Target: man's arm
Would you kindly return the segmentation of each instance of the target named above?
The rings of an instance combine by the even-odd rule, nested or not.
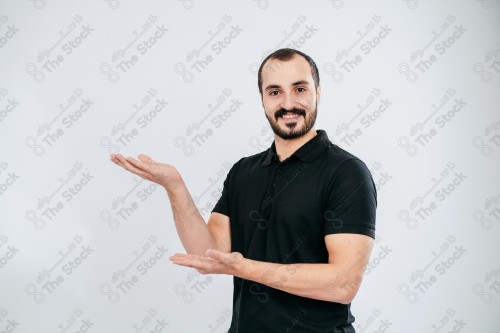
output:
[[[229,217],[215,212],[211,214],[207,224],[199,212],[185,184],[181,178],[177,184],[173,184],[167,191],[170,201],[176,229],[180,239],[187,253],[194,254],[203,255],[208,248],[217,249],[222,252],[227,253],[231,251],[231,246],[229,221]]]
[[[218,213],[212,213],[207,224],[199,212],[182,178],[177,170],[171,165],[156,162],[148,156],[141,154],[138,160],[130,157],[126,158],[121,155],[117,154],[111,156],[111,160],[116,164],[133,173],[143,178],[154,182],[164,187],[168,194],[170,201],[176,229],[180,239],[187,253],[194,254],[203,255],[207,249],[217,249],[222,252],[230,252],[231,248],[229,222],[229,217]]]
[[[280,264],[261,262],[250,260],[244,266],[240,277],[257,282],[300,296],[345,304],[349,304],[355,296],[360,286],[371,252],[373,240],[368,236],[356,234],[333,234],[325,236],[325,241],[329,254],[329,262],[324,264]]]
[[[224,253],[214,250],[208,250],[204,256],[177,254],[169,258],[176,264],[195,268],[204,273],[230,274],[245,279],[254,281],[296,295],[321,300],[349,304],[355,296],[360,286],[366,266],[370,256],[374,240],[368,236],[357,234],[346,234],[331,234],[324,237],[329,256],[329,262],[324,264],[280,264],[257,261],[243,258],[241,254],[236,252],[230,253]]]

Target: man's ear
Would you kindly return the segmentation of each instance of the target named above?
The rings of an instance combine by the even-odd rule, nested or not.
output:
[[[317,98],[317,104],[321,103],[320,102],[321,92],[321,86],[319,86],[316,88]]]

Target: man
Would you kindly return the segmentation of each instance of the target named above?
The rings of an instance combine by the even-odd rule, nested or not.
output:
[[[375,231],[376,191],[371,175],[362,161],[330,142],[325,132],[314,128],[321,93],[318,70],[313,60],[302,52],[291,49],[280,49],[268,56],[263,62],[259,70],[258,82],[265,114],[274,132],[274,142],[267,151],[241,159],[233,165],[225,180],[222,195],[206,223],[198,211],[180,175],[173,166],[156,162],[144,155],[139,155],[139,160],[113,154],[112,161],[137,175],[160,184],[166,188],[171,203],[176,229],[188,254],[175,254],[169,258],[173,263],[194,268],[205,274],[229,274],[234,276],[233,315],[229,332],[354,332],[350,303],[358,291],[371,252]]]

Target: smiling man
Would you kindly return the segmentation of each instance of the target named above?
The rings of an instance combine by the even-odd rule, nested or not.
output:
[[[280,49],[268,56],[259,68],[258,83],[265,114],[274,132],[274,141],[270,148],[261,153],[240,159],[230,170],[225,181],[222,194],[206,224],[198,211],[180,175],[172,165],[158,163],[142,154],[138,160],[113,154],[112,161],[135,174],[164,186],[168,193],[177,231],[188,254],[176,254],[169,258],[175,264],[192,267],[205,274],[228,274],[234,276],[233,315],[229,332],[354,332],[352,315],[350,305],[360,286],[370,255],[375,235],[376,195],[375,185],[365,164],[358,158],[330,142],[325,131],[314,129],[321,93],[318,70],[313,60],[302,52],[291,49]]]

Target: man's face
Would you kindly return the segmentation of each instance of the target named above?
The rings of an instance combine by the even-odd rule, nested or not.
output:
[[[317,107],[320,97],[320,88],[315,88],[310,65],[304,58],[299,55],[294,55],[289,61],[283,61],[275,59],[268,60],[262,69],[262,101],[266,116],[275,134],[285,140],[295,139],[304,135],[310,131],[314,126],[317,113]]]

